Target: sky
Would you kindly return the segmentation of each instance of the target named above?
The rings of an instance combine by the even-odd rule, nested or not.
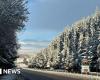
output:
[[[20,45],[21,43],[20,53],[26,53],[24,52],[32,53],[37,52],[42,48],[43,48],[47,47],[54,38],[55,37],[61,32],[62,32],[67,25],[70,25],[76,21],[82,19],[80,18],[88,16],[94,13],[97,5],[100,9],[100,0],[28,0],[28,5],[27,3],[28,10],[30,14],[28,15],[29,19],[25,26],[25,28],[22,32],[18,33],[18,38]]]

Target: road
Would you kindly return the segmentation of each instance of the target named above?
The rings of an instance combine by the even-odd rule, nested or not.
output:
[[[24,78],[24,80],[77,80],[79,79],[75,79],[64,76],[59,76],[55,74],[49,74],[35,71],[23,70],[22,69],[21,74]]]

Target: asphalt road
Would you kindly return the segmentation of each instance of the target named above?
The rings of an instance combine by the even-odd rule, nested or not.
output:
[[[55,74],[51,74],[39,72],[35,71],[23,70],[22,69],[21,74],[24,78],[24,80],[77,80],[79,79],[74,79],[69,77],[63,76],[59,76]]]

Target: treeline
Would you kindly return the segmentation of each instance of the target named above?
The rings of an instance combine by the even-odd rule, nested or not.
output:
[[[100,61],[100,11],[97,9],[95,13],[95,14],[92,15],[84,18],[76,22],[70,26],[67,26],[62,33],[55,38],[48,46],[48,47],[40,51],[34,59],[32,63],[33,63],[34,67],[41,68],[49,68],[51,67],[55,69],[66,69],[70,71],[78,71],[80,72],[81,70],[82,60],[84,57],[84,56],[88,57],[89,61],[90,70],[93,71],[99,71]]]

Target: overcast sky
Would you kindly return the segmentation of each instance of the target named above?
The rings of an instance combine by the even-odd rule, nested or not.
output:
[[[19,43],[21,43],[22,44],[21,49],[29,50],[34,51],[35,49],[35,51],[41,48],[47,47],[47,46],[53,38],[57,36],[57,34],[58,34],[63,31],[63,30],[66,25],[70,25],[74,22],[82,18],[83,17],[93,14],[95,10],[95,9],[97,5],[100,9],[100,0],[29,0],[28,5],[28,9],[30,13],[28,16],[29,16],[29,20],[26,24],[26,29],[22,31],[22,32],[18,34]]]

